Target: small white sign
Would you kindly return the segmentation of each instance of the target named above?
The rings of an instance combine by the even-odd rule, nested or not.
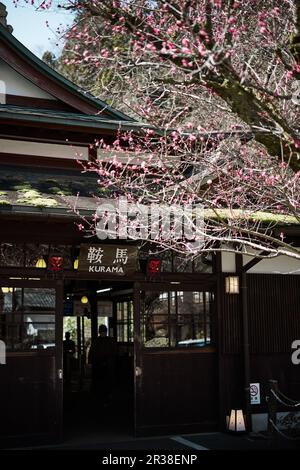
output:
[[[250,386],[250,393],[251,405],[258,404],[262,403],[261,402],[260,391],[260,384],[258,383],[251,383]]]

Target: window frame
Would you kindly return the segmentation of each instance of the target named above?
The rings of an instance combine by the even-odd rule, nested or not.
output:
[[[12,355],[44,354],[49,355],[53,355],[53,351],[58,351],[59,347],[59,339],[60,335],[59,330],[59,323],[57,320],[57,308],[59,300],[58,297],[57,283],[53,281],[30,280],[22,278],[18,279],[9,279],[5,280],[1,276],[0,281],[0,290],[4,287],[10,287],[16,289],[21,289],[21,294],[24,298],[24,289],[39,289],[37,290],[49,289],[53,290],[55,294],[55,303],[51,311],[51,315],[54,315],[54,322],[37,322],[40,324],[44,323],[54,325],[54,346],[40,349],[38,348],[14,348],[7,347],[7,356]],[[24,315],[30,314],[29,310],[25,312],[21,311],[16,313],[22,318],[8,323],[1,321],[1,326],[8,328],[18,328],[31,323],[29,322],[24,322]],[[49,310],[45,311],[34,311],[34,314],[45,315],[49,315],[50,311]],[[3,340],[7,343],[7,339]],[[12,315],[15,315],[14,310]],[[5,316],[5,313],[1,314]]]
[[[216,351],[217,339],[217,292],[216,283],[212,281],[187,284],[181,283],[177,283],[173,285],[170,283],[161,283],[157,284],[147,283],[140,283],[139,285],[140,325],[140,348],[145,352],[163,351],[161,350],[177,352],[191,350],[201,352],[207,352]],[[209,322],[211,341],[210,343],[200,347],[194,344],[184,345],[186,346],[171,345],[170,332],[170,325],[169,327],[168,346],[145,346],[143,336],[143,324],[142,299],[141,294],[148,291],[149,292],[158,292],[162,293],[169,292],[204,292],[213,294],[213,298],[210,304],[210,312],[205,311],[205,315],[206,323]],[[169,326],[170,324],[170,304],[168,310]],[[175,297],[177,305],[178,294],[176,295]],[[178,315],[178,307],[176,304],[176,310]],[[171,295],[169,295],[169,305],[170,303]],[[205,324],[205,328],[207,331],[207,324]]]
[[[134,302],[132,297],[130,298],[123,298],[116,300],[115,304],[116,314],[115,320],[116,338],[117,342],[121,344],[133,344],[134,340]],[[118,316],[118,305],[123,305],[126,304],[126,310],[127,308],[126,317],[124,320],[124,309],[122,309],[122,317],[119,321]],[[119,339],[119,327],[123,327],[125,332],[126,329],[127,340],[125,339]],[[123,338],[126,336],[123,333]]]

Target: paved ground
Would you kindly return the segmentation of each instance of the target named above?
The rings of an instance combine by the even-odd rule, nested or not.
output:
[[[105,435],[94,435],[67,439],[59,445],[28,447],[25,450],[54,451],[60,450],[70,451],[87,450],[112,451],[117,450],[139,451],[148,450],[157,451],[161,450],[168,451],[179,451],[234,450],[238,451],[243,450],[300,450],[300,440],[296,441],[290,441],[283,439],[279,439],[274,442],[262,434],[242,435],[232,435],[224,433],[203,433],[199,434],[191,434],[168,436],[162,436],[147,438],[134,438],[127,435],[121,436]]]
[[[203,455],[202,451],[211,450],[232,450],[236,451],[243,450],[247,451],[258,450],[300,450],[300,440],[295,441],[278,438],[275,442],[262,434],[240,435],[233,435],[226,433],[205,433],[161,436],[148,438],[135,438],[129,424],[131,422],[132,410],[127,401],[122,402],[123,393],[117,403],[119,404],[114,413],[109,409],[93,405],[90,395],[82,396],[78,394],[68,396],[65,404],[64,439],[60,444],[43,446],[27,447],[22,442],[22,447],[18,445],[18,449],[41,451],[71,451],[72,455],[78,451],[99,451],[103,454],[112,451],[162,451],[199,452]]]
[[[294,442],[280,440],[276,443],[272,442],[264,437],[259,436],[255,437],[249,436],[233,436],[222,433],[211,433],[207,434],[198,434],[175,436],[165,436],[153,438],[141,439],[135,439],[123,441],[101,443],[97,442],[91,443],[86,443],[75,447],[66,443],[64,449],[73,449],[77,448],[95,450],[186,450],[195,450],[199,451],[204,450],[264,450],[287,449],[300,449],[300,441]]]

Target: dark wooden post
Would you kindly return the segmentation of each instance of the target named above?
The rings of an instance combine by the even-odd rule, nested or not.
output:
[[[141,300],[140,296],[141,288],[139,283],[134,283],[134,298],[133,296],[134,303],[134,430],[135,436],[138,436],[141,417],[140,404],[142,393],[142,368],[141,345],[141,304]]]
[[[82,381],[83,381],[85,377],[86,363],[86,356],[85,337],[85,315],[81,317],[82,319],[81,321],[82,325],[81,331],[82,337],[82,354],[81,358],[82,364]]]
[[[64,292],[64,288],[63,281],[59,280],[56,284],[56,319],[55,323],[56,333],[56,362],[57,374],[61,370],[63,370],[63,310]],[[56,404],[57,408],[58,435],[58,439],[62,441],[63,435],[63,380],[60,379],[60,375],[59,374],[56,383],[56,392],[57,402]],[[25,291],[22,291],[23,296]]]
[[[91,345],[93,345],[98,336],[98,321],[97,300],[97,286],[98,285],[93,282],[92,281],[89,285],[89,295],[90,303],[91,333]],[[92,387],[94,390],[94,386],[95,374],[94,366],[92,363],[91,367],[92,381]]]
[[[97,301],[97,291],[96,293],[97,284],[95,287],[94,282],[92,286],[91,285],[91,290],[89,295],[91,312],[90,311],[91,319],[91,339],[92,343],[94,342],[98,335],[98,322]]]
[[[220,431],[224,431],[226,428],[226,407],[225,405],[226,401],[225,397],[226,391],[224,357],[223,350],[223,328],[224,328],[222,320],[222,300],[224,296],[224,278],[222,275],[222,266],[221,253],[217,252],[215,256],[215,270],[217,274],[217,288],[216,305],[215,305],[217,321],[216,328],[216,333],[218,344],[218,378],[219,386],[218,390],[219,398],[219,427]]]
[[[244,265],[242,255],[237,255],[236,258],[239,264],[239,270],[242,274],[241,275],[242,306],[243,326],[243,341],[244,363],[244,387],[245,395],[246,417],[246,428],[248,432],[252,431],[251,409],[250,394],[250,355],[249,332],[248,304],[247,299],[247,279],[246,274],[249,270],[260,262],[262,258],[254,258]],[[258,254],[262,256],[266,253],[263,251]]]
[[[82,372],[82,353],[81,334],[81,325],[80,316],[77,316],[77,355],[78,359],[79,375],[79,379],[78,386],[79,390],[81,390],[82,384],[81,376]]]
[[[251,410],[250,395],[250,365],[249,342],[249,337],[248,314],[247,291],[247,281],[246,274],[244,271],[241,276],[242,304],[243,330],[243,336],[244,376],[244,385],[245,401],[246,423],[246,430],[251,433],[252,430]]]

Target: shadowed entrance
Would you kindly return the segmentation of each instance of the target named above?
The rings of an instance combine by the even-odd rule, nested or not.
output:
[[[133,287],[132,283],[116,282],[104,282],[100,283],[84,281],[71,281],[65,284],[64,301],[64,333],[70,333],[71,339],[75,344],[75,354],[70,353],[70,357],[64,356],[65,371],[64,376],[64,440],[85,438],[101,440],[109,435],[113,438],[133,435],[134,429],[134,396],[133,347]],[[92,342],[95,341],[99,325],[107,326],[108,335],[116,340],[117,350],[113,384],[109,401],[104,400],[101,389],[106,387],[105,379],[98,384],[98,388],[93,387],[93,366],[90,362],[90,353]]]

